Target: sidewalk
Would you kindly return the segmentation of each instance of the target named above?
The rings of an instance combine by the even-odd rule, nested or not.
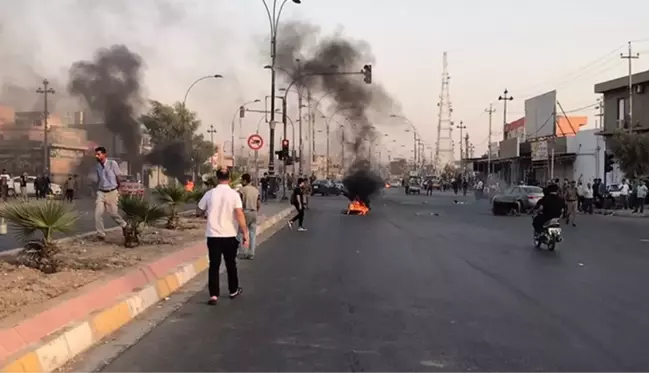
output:
[[[644,213],[633,213],[633,210],[629,209],[627,210],[619,209],[615,210],[601,209],[597,209],[593,212],[598,215],[613,216],[623,217],[636,218],[645,218],[649,217],[649,211],[645,211]]]

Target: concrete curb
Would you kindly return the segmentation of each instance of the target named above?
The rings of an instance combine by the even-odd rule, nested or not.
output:
[[[199,243],[166,256],[144,266],[132,269],[118,277],[99,285],[91,284],[79,290],[75,295],[64,300],[42,312],[7,328],[0,329],[0,372],[52,372],[74,357],[96,344],[109,335],[119,329],[147,309],[165,298],[202,272],[208,268],[209,263],[203,242]],[[289,207],[266,219],[258,228],[258,235],[272,227],[292,213],[293,208]]]

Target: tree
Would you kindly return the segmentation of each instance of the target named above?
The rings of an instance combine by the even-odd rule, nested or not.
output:
[[[617,162],[619,167],[625,174],[629,178],[645,178],[649,177],[649,134],[643,133],[636,133],[628,132],[624,130],[620,130],[613,135],[608,143],[608,147]]]
[[[407,161],[403,158],[396,158],[389,163],[389,170],[390,174],[395,175],[404,175],[407,171]]]
[[[196,133],[201,124],[195,113],[188,110],[179,102],[171,106],[165,105],[157,101],[150,101],[150,110],[146,114],[141,116],[140,121],[148,131],[154,148],[147,158],[149,162],[162,166],[167,174],[176,178],[183,183],[186,181],[186,174],[190,171],[200,175],[200,169],[203,163],[214,153],[215,149],[212,143],[204,139],[203,135]]]
[[[169,208],[169,212],[166,227],[169,229],[176,229],[179,225],[179,217],[178,208],[181,207],[188,202],[191,196],[189,192],[187,192],[183,186],[173,185],[160,185],[155,188],[154,192],[158,198],[160,202],[168,206]]]
[[[46,273],[53,273],[58,271],[60,262],[55,257],[60,251],[54,240],[54,233],[71,233],[80,215],[69,205],[58,201],[48,200],[44,202],[12,203],[5,206],[0,212],[1,217],[8,220],[15,237],[24,244],[24,249],[19,256],[23,264]],[[32,240],[33,234],[37,234],[41,237]]]
[[[455,178],[457,170],[455,166],[453,164],[449,163],[444,166],[442,173],[442,178],[445,180],[450,180],[454,178]]]

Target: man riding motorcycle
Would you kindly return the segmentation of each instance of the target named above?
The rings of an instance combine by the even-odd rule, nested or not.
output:
[[[566,207],[565,201],[558,195],[559,189],[558,185],[554,184],[550,184],[544,191],[544,196],[537,203],[533,210],[533,212],[541,208],[541,213],[537,215],[533,218],[533,226],[536,234],[542,233],[544,224],[553,219],[561,217]]]

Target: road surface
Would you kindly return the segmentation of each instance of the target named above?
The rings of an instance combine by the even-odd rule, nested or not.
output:
[[[467,198],[467,204],[454,204],[451,195],[405,196],[401,189],[393,189],[381,200],[376,200],[369,216],[344,216],[339,213],[346,201],[338,197],[313,198],[306,222],[309,232],[301,233],[284,229],[263,244],[255,261],[242,263],[241,279],[245,294],[233,301],[225,299],[216,307],[205,306],[207,295],[203,290],[105,368],[105,372],[170,371],[606,371],[649,370],[649,302],[646,289],[649,282],[649,229],[643,219],[622,219],[599,216],[578,216],[578,228],[565,227],[565,240],[554,253],[536,250],[532,246],[530,217],[493,217],[485,202],[478,203]]]

